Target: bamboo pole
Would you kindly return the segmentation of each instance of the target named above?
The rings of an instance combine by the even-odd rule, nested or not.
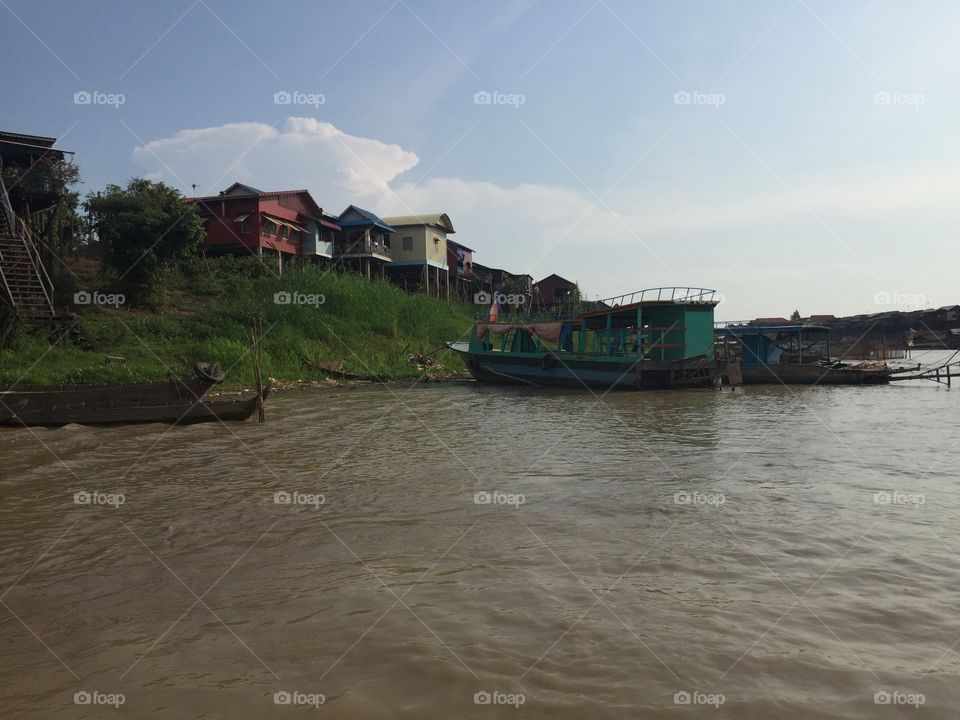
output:
[[[253,319],[252,328],[249,332],[252,346],[253,369],[256,395],[257,399],[257,421],[261,423],[265,422],[265,413],[263,393],[262,364],[262,345],[263,327],[262,318],[258,316]]]

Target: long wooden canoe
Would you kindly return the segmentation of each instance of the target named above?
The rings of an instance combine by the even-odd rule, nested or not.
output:
[[[193,380],[111,386],[64,386],[60,389],[29,390],[23,385],[14,390],[0,393],[0,426],[24,427],[35,426],[57,427],[69,424],[102,425],[157,423],[183,425],[201,422],[246,420],[256,412],[269,394],[269,385],[258,395],[244,399],[203,398],[206,391],[215,382],[222,381],[223,375],[216,366],[203,366],[196,370],[197,378]]]
[[[4,405],[12,406],[26,400],[38,407],[44,404],[59,405],[79,403],[109,405],[120,403],[154,403],[181,402],[202,397],[215,385],[223,381],[225,376],[217,363],[195,363],[193,370],[194,377],[187,379],[172,378],[164,381],[120,384],[73,384],[47,385],[19,383],[0,388],[0,410]]]
[[[153,404],[116,404],[108,406],[103,404],[71,403],[60,405],[39,404],[35,401],[23,400],[12,406],[0,406],[0,426],[28,427],[33,426],[57,427],[69,424],[98,425],[111,425],[156,423],[184,425],[202,422],[229,421],[243,421],[252,416],[266,399],[269,392],[269,386],[258,396],[240,400],[231,400],[211,398]]]

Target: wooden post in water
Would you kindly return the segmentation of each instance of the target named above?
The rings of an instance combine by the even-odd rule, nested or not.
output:
[[[262,359],[261,353],[262,347],[262,318],[258,316],[254,318],[250,334],[252,346],[253,368],[256,395],[257,399],[257,421],[261,423],[265,422],[265,412],[263,398]]]

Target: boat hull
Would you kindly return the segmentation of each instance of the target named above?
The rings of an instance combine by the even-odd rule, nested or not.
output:
[[[629,390],[710,387],[715,384],[716,372],[714,363],[704,356],[673,362],[657,362],[632,358],[615,359],[587,357],[573,353],[557,355],[552,353],[524,355],[513,353],[465,351],[453,348],[458,351],[472,377],[481,382],[496,384],[526,384],[548,387],[568,387]]]
[[[813,364],[803,365],[742,366],[743,384],[797,384],[820,385],[862,385],[885,384],[890,381],[890,370],[883,368],[827,367]]]
[[[178,425],[185,425],[208,422],[244,421],[251,417],[265,401],[270,390],[266,386],[260,395],[245,399],[190,398],[162,401],[152,399],[126,400],[76,400],[64,402],[51,402],[49,397],[22,398],[16,401],[0,401],[0,426],[19,427],[59,427],[70,424],[102,426],[156,423]]]
[[[216,365],[208,363],[197,363],[194,368],[195,377],[184,379],[172,379],[161,381],[134,383],[92,384],[71,384],[49,385],[19,383],[0,388],[0,411],[5,406],[9,407],[22,405],[24,401],[36,406],[77,404],[106,405],[132,403],[161,405],[176,402],[182,403],[201,398],[215,385],[225,378]]]

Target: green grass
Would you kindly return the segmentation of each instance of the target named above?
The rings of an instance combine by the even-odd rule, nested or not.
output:
[[[406,360],[409,353],[430,353],[436,362],[430,374],[464,373],[461,360],[443,346],[446,341],[464,338],[469,330],[476,307],[407,293],[386,281],[370,281],[352,274],[327,273],[312,268],[284,273],[283,278],[257,277],[261,271],[246,263],[221,263],[213,266],[201,265],[188,275],[176,275],[165,282],[161,299],[154,310],[91,308],[80,314],[81,324],[97,349],[89,352],[74,346],[49,346],[44,336],[21,331],[11,336],[0,353],[0,382],[16,381],[42,383],[117,382],[163,379],[171,372],[183,376],[197,360],[218,361],[228,374],[227,387],[251,386],[254,373],[248,332],[255,317],[262,317],[264,334],[262,363],[265,376],[287,381],[317,379],[317,373],[304,363],[301,356],[327,361],[343,361],[348,371],[389,381],[418,377],[422,372]],[[325,301],[317,306],[275,303],[274,295],[281,292],[323,296]],[[125,363],[108,363],[107,355],[125,357]]]

